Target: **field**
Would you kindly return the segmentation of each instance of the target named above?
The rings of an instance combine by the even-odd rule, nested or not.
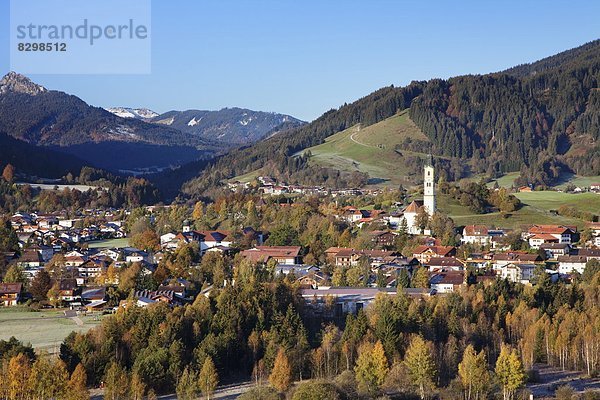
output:
[[[421,154],[404,151],[400,154],[395,151],[395,145],[401,143],[407,136],[416,139],[427,140],[427,138],[410,119],[406,110],[396,115],[364,129],[357,125],[329,137],[324,143],[302,151],[302,153],[310,151],[313,156],[310,161],[325,167],[332,167],[347,172],[358,171],[368,173],[371,185],[383,185],[414,184],[408,172],[403,154],[424,156]]]
[[[551,210],[557,210],[561,205],[566,204],[572,205],[583,211],[600,213],[600,195],[588,193],[572,194],[549,191],[519,193],[515,195],[523,202],[523,207],[506,218],[500,213],[476,214],[453,199],[445,195],[438,195],[438,208],[443,212],[448,214],[455,222],[459,226],[471,224],[482,224],[488,226],[508,228],[519,228],[524,225],[537,224],[562,224],[575,225],[582,229],[586,223],[579,219],[564,217],[551,212]]]
[[[117,239],[111,239],[103,240],[88,242],[88,248],[121,248],[129,246],[129,242],[128,238],[121,238]]]
[[[69,335],[72,331],[81,332],[85,332],[100,323],[99,318],[94,316],[82,316],[78,318],[67,318],[62,311],[52,310],[48,310],[37,312],[29,311],[23,307],[18,307],[14,308],[0,308],[0,340],[6,340],[13,336],[24,343],[29,343],[37,350],[45,350],[51,353],[57,352],[64,338]]]

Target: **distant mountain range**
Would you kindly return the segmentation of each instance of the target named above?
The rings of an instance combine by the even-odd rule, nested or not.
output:
[[[300,126],[302,122],[290,116],[239,109],[224,109],[220,111],[173,111],[160,115],[148,109],[118,107],[107,110],[89,105],[77,97],[59,91],[49,90],[33,82],[29,78],[11,71],[0,80],[0,132],[33,146],[44,147],[72,155],[96,167],[129,173],[156,172],[168,167],[173,167],[192,161],[211,157],[236,145],[252,143],[289,126]]]
[[[210,141],[223,143],[226,148],[232,145],[240,145],[251,144],[283,130],[301,126],[306,123],[288,115],[269,112],[256,111],[240,108],[225,108],[218,111],[196,110],[177,111],[173,110],[160,115],[145,108],[129,108],[118,107],[106,109],[112,113],[121,117],[139,119],[148,122],[170,127],[199,138]]]

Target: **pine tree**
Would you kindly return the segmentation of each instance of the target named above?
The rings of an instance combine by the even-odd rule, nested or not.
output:
[[[398,274],[397,281],[397,286],[398,290],[400,290],[404,288],[408,288],[410,285],[410,277],[406,269],[402,268]]]
[[[359,348],[359,356],[356,363],[355,370],[356,378],[359,384],[359,388],[366,392],[373,393],[377,392],[384,381],[389,370],[388,363],[381,340],[374,345],[366,342]]]
[[[287,357],[283,348],[280,348],[275,359],[275,362],[271,373],[269,377],[269,381],[273,387],[281,393],[285,392],[289,388],[291,384],[292,378],[292,372],[290,363]]]
[[[218,384],[218,375],[214,364],[211,357],[206,357],[199,375],[199,386],[201,391],[203,395],[207,396],[208,399],[210,399],[210,395],[214,392]]]
[[[412,340],[405,356],[404,362],[408,370],[409,375],[414,383],[418,388],[420,398],[425,400],[428,390],[434,386],[434,379],[436,372],[435,365],[427,342],[420,336],[415,336]]]
[[[31,370],[31,366],[28,358],[22,353],[19,354],[11,358],[8,365],[8,375],[7,379],[8,385],[8,398],[11,400],[15,400],[28,399],[30,390],[29,387],[29,378]]]
[[[526,375],[520,358],[516,350],[512,349],[507,345],[503,345],[499,356],[497,360],[495,370],[497,378],[503,390],[503,400],[512,400],[516,391],[523,386],[526,380]]]

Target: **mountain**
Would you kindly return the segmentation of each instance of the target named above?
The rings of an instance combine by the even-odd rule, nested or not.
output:
[[[192,136],[171,127],[148,123],[137,119],[119,117],[101,108],[90,106],[77,97],[59,91],[49,90],[33,82],[25,76],[12,72],[0,79],[0,131],[31,145],[49,147],[59,151],[73,154],[95,166],[113,170],[141,170],[149,168],[159,169],[182,164],[203,157],[209,156],[219,147],[199,137]]]
[[[170,111],[152,118],[147,121],[171,127],[196,137],[235,145],[250,144],[283,130],[304,125],[306,123],[291,116],[276,113],[256,111],[239,108],[225,108],[218,111],[193,110],[179,111]]]
[[[46,148],[37,147],[16,139],[4,133],[0,133],[0,168],[4,168],[7,164],[11,164],[15,167],[19,174],[49,178],[59,178],[66,175],[70,172],[75,176],[79,175],[81,168],[87,164],[84,161],[72,155],[62,153]]]
[[[555,182],[564,171],[584,175],[600,175],[600,39],[536,62],[515,67],[505,71],[483,75],[465,75],[445,80],[435,79],[425,82],[414,82],[403,88],[385,87],[355,102],[327,112],[316,120],[304,126],[288,130],[258,144],[235,150],[202,166],[197,177],[183,184],[182,191],[190,196],[219,185],[225,180],[255,171],[276,176],[291,183],[319,184],[342,184],[361,181],[345,175],[334,165],[326,168],[310,161],[311,153],[301,155],[301,151],[324,142],[328,137],[358,124],[363,128],[375,124],[408,108],[411,122],[425,135],[425,139],[413,138],[397,143],[395,150],[421,153],[430,152],[451,162],[440,163],[439,168],[448,168],[446,175],[457,179],[466,174],[485,174],[491,177],[514,171],[520,172],[519,183],[545,185]],[[182,176],[188,176],[200,163],[179,168]]]
[[[106,109],[106,110],[117,116],[124,118],[132,118],[144,120],[147,120],[158,116],[159,114],[153,111],[146,108],[138,108],[116,107]]]

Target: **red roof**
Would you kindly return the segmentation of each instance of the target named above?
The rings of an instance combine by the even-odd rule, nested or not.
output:
[[[576,227],[570,227],[559,225],[533,225],[529,230],[529,234],[563,234],[572,233],[576,232]]]
[[[487,236],[488,234],[488,229],[486,226],[480,225],[466,225],[464,229],[464,234],[467,236]]]
[[[451,246],[430,246],[420,245],[414,250],[413,254],[421,254],[430,251],[438,255],[443,257],[445,256],[449,256],[455,251],[455,247]]]
[[[0,295],[20,293],[22,289],[22,283],[0,283]]]

